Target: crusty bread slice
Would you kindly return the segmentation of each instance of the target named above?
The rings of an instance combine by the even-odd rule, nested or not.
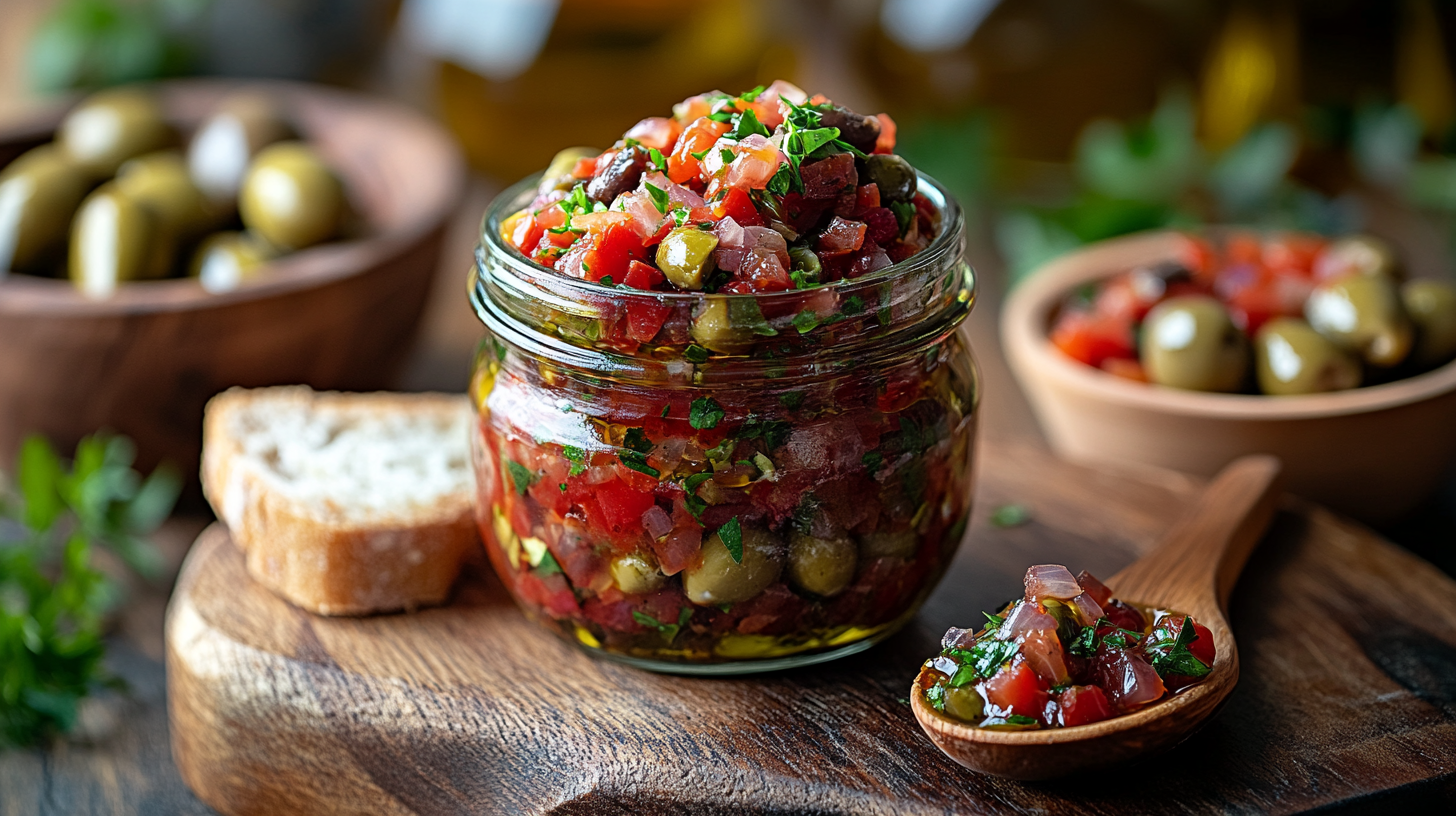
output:
[[[442,603],[478,540],[472,512],[474,480],[469,455],[470,408],[465,397],[439,394],[364,394],[318,393],[301,386],[227,391],[208,402],[204,424],[203,488],[212,506],[245,554],[248,570],[259,581],[299,607],[323,615],[355,615]]]

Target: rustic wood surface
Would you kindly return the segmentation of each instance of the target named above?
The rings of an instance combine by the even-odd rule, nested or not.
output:
[[[1188,613],[1208,628],[1217,652],[1209,674],[1198,683],[1134,713],[1077,728],[1022,730],[983,729],[937,712],[926,701],[922,691],[934,682],[929,665],[922,667],[910,694],[913,713],[930,740],[950,757],[971,770],[1021,780],[1047,780],[1100,769],[1150,755],[1182,742],[1221,707],[1237,684],[1240,672],[1238,651],[1226,617],[1229,597],[1250,554],[1264,537],[1282,495],[1280,461],[1270,456],[1246,456],[1229,464],[1199,494],[1152,550],[1105,581],[1116,596],[1144,607]]]
[[[226,95],[243,87],[267,89],[289,111],[301,132],[341,174],[352,203],[369,227],[361,238],[331,242],[277,259],[264,280],[228,293],[209,294],[192,278],[126,284],[106,301],[88,300],[64,280],[14,275],[0,282],[0,461],[9,464],[26,434],[43,432],[64,450],[100,427],[123,433],[135,440],[144,468],[168,459],[191,476],[200,452],[202,406],[209,397],[228,387],[306,383],[321,389],[370,390],[389,387],[404,365],[440,260],[441,246],[466,178],[461,154],[440,127],[398,105],[357,94],[298,84],[187,80],[158,86],[170,119],[185,128],[209,115]],[[0,166],[29,146],[48,140],[63,111],[57,107],[0,129]]]
[[[992,443],[982,449],[980,503],[970,535],[945,582],[906,630],[864,654],[805,670],[729,680],[657,676],[589,657],[528,623],[490,575],[467,575],[452,606],[411,615],[333,621],[305,615],[251,582],[223,527],[209,528],[188,558],[169,610],[168,658],[175,759],[201,797],[226,814],[342,813],[905,813],[1041,811],[1050,813],[1295,812],[1326,808],[1353,813],[1398,803],[1444,804],[1456,793],[1456,586],[1434,568],[1320,509],[1290,500],[1251,561],[1230,605],[1245,675],[1223,711],[1204,730],[1171,752],[1123,770],[1034,785],[974,774],[944,758],[919,729],[904,699],[910,680],[947,625],[972,621],[1016,592],[1028,562],[1056,562],[1110,576],[1161,537],[1200,488],[1189,480],[1098,473],[1053,460],[1038,448]],[[988,510],[1010,500],[1030,504],[1035,520],[1012,530],[987,526]]]

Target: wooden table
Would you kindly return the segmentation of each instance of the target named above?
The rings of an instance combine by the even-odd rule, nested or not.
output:
[[[161,815],[213,813],[183,785],[171,759],[166,720],[161,629],[166,589],[156,588],[139,593],[112,641],[110,663],[133,687],[130,696],[111,695],[98,701],[83,717],[85,737],[51,748],[0,754],[0,815],[101,813]],[[1438,812],[1456,799],[1456,739],[1444,756],[1429,744],[1450,734],[1456,714],[1455,665],[1450,676],[1408,678],[1417,695],[1431,696],[1430,723],[1392,722],[1388,732],[1350,733],[1348,746],[1379,754],[1364,756],[1323,742],[1307,751],[1334,751],[1348,776],[1313,779],[1300,775],[1308,752],[1282,751],[1269,767],[1246,767],[1233,760],[1272,735],[1215,725],[1144,773],[1163,773],[1203,792],[1223,790],[1224,810],[1300,812],[1319,802],[1322,813],[1375,813],[1397,808]],[[1010,574],[1024,567],[1026,551],[1110,573],[1156,535],[1171,514],[1156,507],[1156,490],[1145,516],[1130,519],[1128,530],[1080,531],[1077,517],[1039,518],[1028,528],[997,530],[986,523],[996,504],[1019,498],[1003,481],[997,495],[981,494],[970,543],[961,557],[984,559],[993,572]],[[419,350],[404,385],[411,388],[463,388],[476,329],[462,296],[461,273],[477,215],[490,193],[482,184],[463,208],[439,287]],[[995,304],[999,299],[994,276],[987,276],[972,327],[985,376],[983,467],[1047,455],[1034,425],[995,348]],[[1065,812],[1064,795],[1083,796],[1086,810],[1102,812],[1111,805],[1105,784],[1092,791],[975,781],[978,790],[996,810],[1018,807]],[[1233,621],[1238,636],[1267,637],[1270,625],[1247,600],[1252,593],[1278,590],[1254,578],[1235,596]],[[207,520],[190,518],[171,521],[159,538],[174,565]],[[923,633],[912,633],[910,646],[890,644],[853,660],[861,662],[878,654],[898,660],[922,645]],[[943,585],[926,612],[937,619],[956,605],[957,588]],[[1430,662],[1404,665],[1398,647],[1386,656],[1391,677],[1430,669]],[[1415,541],[1438,541],[1443,528],[1427,519],[1404,530]],[[1086,483],[1066,486],[1095,504],[1099,487],[1096,474],[1087,474]],[[619,812],[611,803],[577,800],[570,812]],[[946,761],[946,784],[967,783],[964,772]],[[1089,551],[1087,542],[1111,535],[1121,546]],[[1249,570],[1256,577],[1262,564],[1288,555],[1272,552],[1256,557]],[[1148,802],[1149,813],[1179,810],[1177,801]],[[975,602],[990,602],[990,583],[977,582]],[[1184,483],[1159,488],[1186,495],[1193,487]],[[1200,772],[1207,767],[1220,767],[1220,779]],[[912,724],[902,737],[919,738]],[[972,255],[984,270],[991,261]],[[1311,789],[1324,792],[1317,801],[1308,795]],[[1298,705],[1319,705],[1319,700],[1304,699]]]

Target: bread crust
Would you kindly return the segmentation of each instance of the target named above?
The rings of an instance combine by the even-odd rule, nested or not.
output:
[[[249,390],[234,388],[213,398],[206,407],[201,475],[204,493],[245,554],[247,569],[255,579],[297,606],[320,615],[361,615],[444,603],[465,562],[479,546],[469,489],[443,496],[431,506],[399,517],[358,524],[343,519],[337,509],[296,500],[274,487],[244,453],[243,442],[232,434],[235,415],[263,399],[274,405],[293,403],[315,410],[365,414],[401,412],[416,416],[432,412],[448,418],[460,411],[464,397],[444,394],[349,394],[313,391],[303,385]]]

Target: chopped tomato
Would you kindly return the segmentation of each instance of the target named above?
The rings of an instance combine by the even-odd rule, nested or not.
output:
[[[835,216],[817,239],[815,247],[822,252],[843,254],[858,250],[863,243],[867,230],[867,225],[861,222],[852,221]]]
[[[1211,281],[1217,270],[1217,259],[1216,254],[1207,240],[1191,235],[1182,235],[1181,240],[1182,246],[1177,254],[1177,260],[1200,280]]]
[[[1298,274],[1307,277],[1313,275],[1314,262],[1325,246],[1325,241],[1316,237],[1294,234],[1285,234],[1267,241],[1264,247],[1262,258],[1264,266],[1272,271]]]
[[[858,213],[881,206],[880,194],[877,183],[868,183],[858,187],[856,191],[856,206],[855,211]]]
[[[502,234],[505,240],[522,252],[528,254],[535,249],[544,231],[533,214],[524,210],[513,215],[502,224]]]
[[[643,290],[651,290],[666,280],[663,273],[655,267],[634,259],[629,265],[627,274],[622,282],[631,287]]]
[[[639,529],[642,515],[654,502],[653,490],[640,490],[619,479],[610,479],[592,487],[592,495],[611,531],[619,533]]]
[[[1125,319],[1098,316],[1079,311],[1068,311],[1063,313],[1056,323],[1051,333],[1051,340],[1061,351],[1074,359],[1091,366],[1100,367],[1105,360],[1116,357],[1135,359],[1137,354],[1131,322]]]
[[[574,166],[571,174],[574,178],[581,179],[589,179],[594,175],[599,157],[585,157],[578,160]]]
[[[715,204],[712,209],[714,220],[720,220],[726,217],[732,217],[741,226],[763,226],[765,222],[748,193],[739,188],[730,188],[728,192],[723,199]]]
[[[988,702],[1008,713],[1040,719],[1044,712],[1049,696],[1032,669],[1024,660],[1018,657],[1010,665],[1000,670],[983,684],[985,697]]]
[[[682,184],[698,177],[701,170],[701,160],[692,154],[701,154],[711,149],[718,139],[729,130],[729,124],[725,122],[717,122],[703,116],[693,121],[685,130],[668,159],[668,177],[675,183]]]
[[[648,148],[655,148],[663,152],[671,152],[682,131],[682,126],[675,120],[663,117],[649,117],[640,121],[625,133],[624,139],[633,139]]]
[[[1313,280],[1298,274],[1267,274],[1260,277],[1256,283],[1233,291],[1226,298],[1229,314],[1235,325],[1252,337],[1264,323],[1275,317],[1303,315],[1305,301],[1314,288]]]
[[[556,264],[557,271],[567,275],[593,281],[600,281],[605,277],[611,277],[614,282],[625,280],[630,261],[643,256],[643,241],[634,228],[632,216],[622,212],[604,211],[574,216],[573,225],[587,230],[585,235],[567,250]]]
[[[1093,723],[1108,719],[1115,715],[1105,693],[1096,686],[1078,685],[1064,690],[1057,697],[1059,714],[1058,725],[1069,727]]]
[[[879,154],[885,154],[892,153],[896,144],[897,125],[887,113],[879,113],[875,114],[880,124],[880,131],[873,152]]]

